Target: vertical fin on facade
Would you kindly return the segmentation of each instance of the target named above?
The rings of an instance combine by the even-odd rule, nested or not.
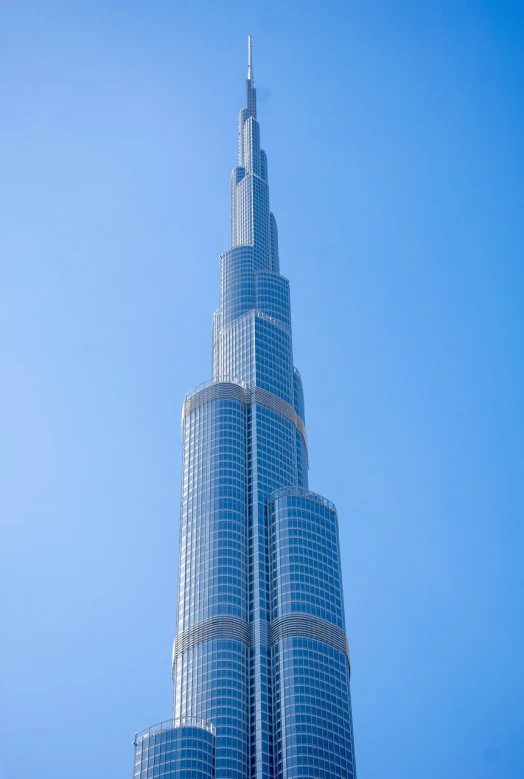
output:
[[[303,386],[301,377],[298,369],[294,366],[293,373],[294,399],[294,407],[297,414],[305,421],[305,408]]]
[[[278,237],[278,230],[276,220],[273,213],[270,211],[270,243],[271,265],[271,270],[276,273],[280,273],[279,262]]]
[[[260,176],[266,183],[268,179],[267,164],[267,156],[264,150],[260,149]]]
[[[253,116],[249,116],[244,125],[244,164],[246,173],[253,173],[260,176],[260,128],[258,122]]]
[[[247,116],[247,110],[248,109],[244,108],[240,110],[238,118],[238,163],[241,167],[244,163],[244,124],[246,120]]]

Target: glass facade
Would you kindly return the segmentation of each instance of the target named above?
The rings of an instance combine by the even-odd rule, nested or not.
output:
[[[157,737],[154,733],[135,741],[135,777],[171,776],[168,772],[183,759],[181,742],[199,764],[191,777],[212,776],[221,779],[308,779],[315,777],[356,779],[350,696],[350,664],[345,629],[337,517],[333,503],[308,490],[308,460],[302,380],[293,363],[289,282],[280,273],[277,224],[270,210],[267,156],[260,146],[250,40],[246,103],[238,119],[238,162],[231,176],[231,248],[220,256],[220,306],[213,318],[212,379],[185,396],[182,418],[183,461],[176,631],[173,653],[174,704],[172,726]],[[165,751],[164,772],[150,773],[146,748],[159,759]],[[179,723],[207,721],[212,729],[188,730]]]
[[[355,776],[351,710],[349,691],[350,669],[345,629],[338,534],[338,522],[335,507],[329,501],[306,490],[283,488],[269,498],[269,541],[271,596],[270,629],[272,649],[273,699],[275,744],[274,757],[275,765],[274,776],[284,779],[308,777],[351,777]]]
[[[135,779],[205,779],[214,779],[215,745],[215,730],[209,723],[194,721],[176,721],[170,720],[150,727],[136,734],[133,743],[135,751],[134,758],[134,771],[133,775]]]

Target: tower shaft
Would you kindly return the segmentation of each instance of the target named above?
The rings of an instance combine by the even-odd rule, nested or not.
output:
[[[193,740],[197,722],[209,723],[195,752],[205,755],[212,729],[213,757],[199,775],[204,779],[302,779],[313,777],[354,779],[355,771],[350,694],[350,665],[345,629],[337,514],[332,502],[308,490],[308,458],[302,381],[293,361],[289,282],[280,274],[277,225],[270,210],[267,157],[261,148],[252,62],[252,44],[249,38],[246,104],[238,118],[238,162],[231,176],[231,247],[220,256],[220,304],[213,321],[212,380],[185,396],[182,420],[183,457],[176,636],[173,649],[174,723],[191,723]]]

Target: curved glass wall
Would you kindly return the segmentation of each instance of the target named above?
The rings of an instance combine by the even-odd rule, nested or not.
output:
[[[218,778],[245,779],[248,759],[248,651],[249,641],[247,587],[247,434],[246,407],[241,399],[241,387],[234,384],[228,394],[227,386],[221,397],[209,387],[190,398],[191,409],[183,418],[183,462],[178,591],[177,632],[173,655],[173,678],[175,689],[174,716],[183,718],[190,716],[212,721],[217,728],[217,755],[216,774]]]
[[[215,778],[214,763],[214,729],[208,723],[187,721],[187,724],[175,725],[171,720],[148,728],[135,735],[134,744],[134,779],[211,779]]]
[[[280,779],[296,779],[304,777],[354,777],[354,765],[349,684],[350,668],[345,632],[337,518],[334,506],[316,494],[292,488],[280,491],[269,500],[269,551],[270,555],[272,667],[274,719],[274,776]]]

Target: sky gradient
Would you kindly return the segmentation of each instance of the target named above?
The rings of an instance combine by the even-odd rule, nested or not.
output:
[[[524,638],[522,553],[524,542],[523,368],[524,10],[521,2],[287,2],[13,2],[3,5],[0,53],[1,186],[0,193],[0,487],[2,619],[0,717],[5,745],[1,776],[10,779],[131,776],[133,732],[171,715],[170,660],[175,621],[180,469],[180,409],[185,392],[210,377],[210,325],[218,300],[218,254],[229,247],[229,175],[236,161],[237,112],[244,104],[247,33],[254,35],[254,68],[263,148],[267,151],[272,210],[278,220],[281,270],[291,283],[295,361],[304,381],[312,488],[338,505],[352,679],[356,759],[359,779],[520,779],[524,776],[522,643]]]

